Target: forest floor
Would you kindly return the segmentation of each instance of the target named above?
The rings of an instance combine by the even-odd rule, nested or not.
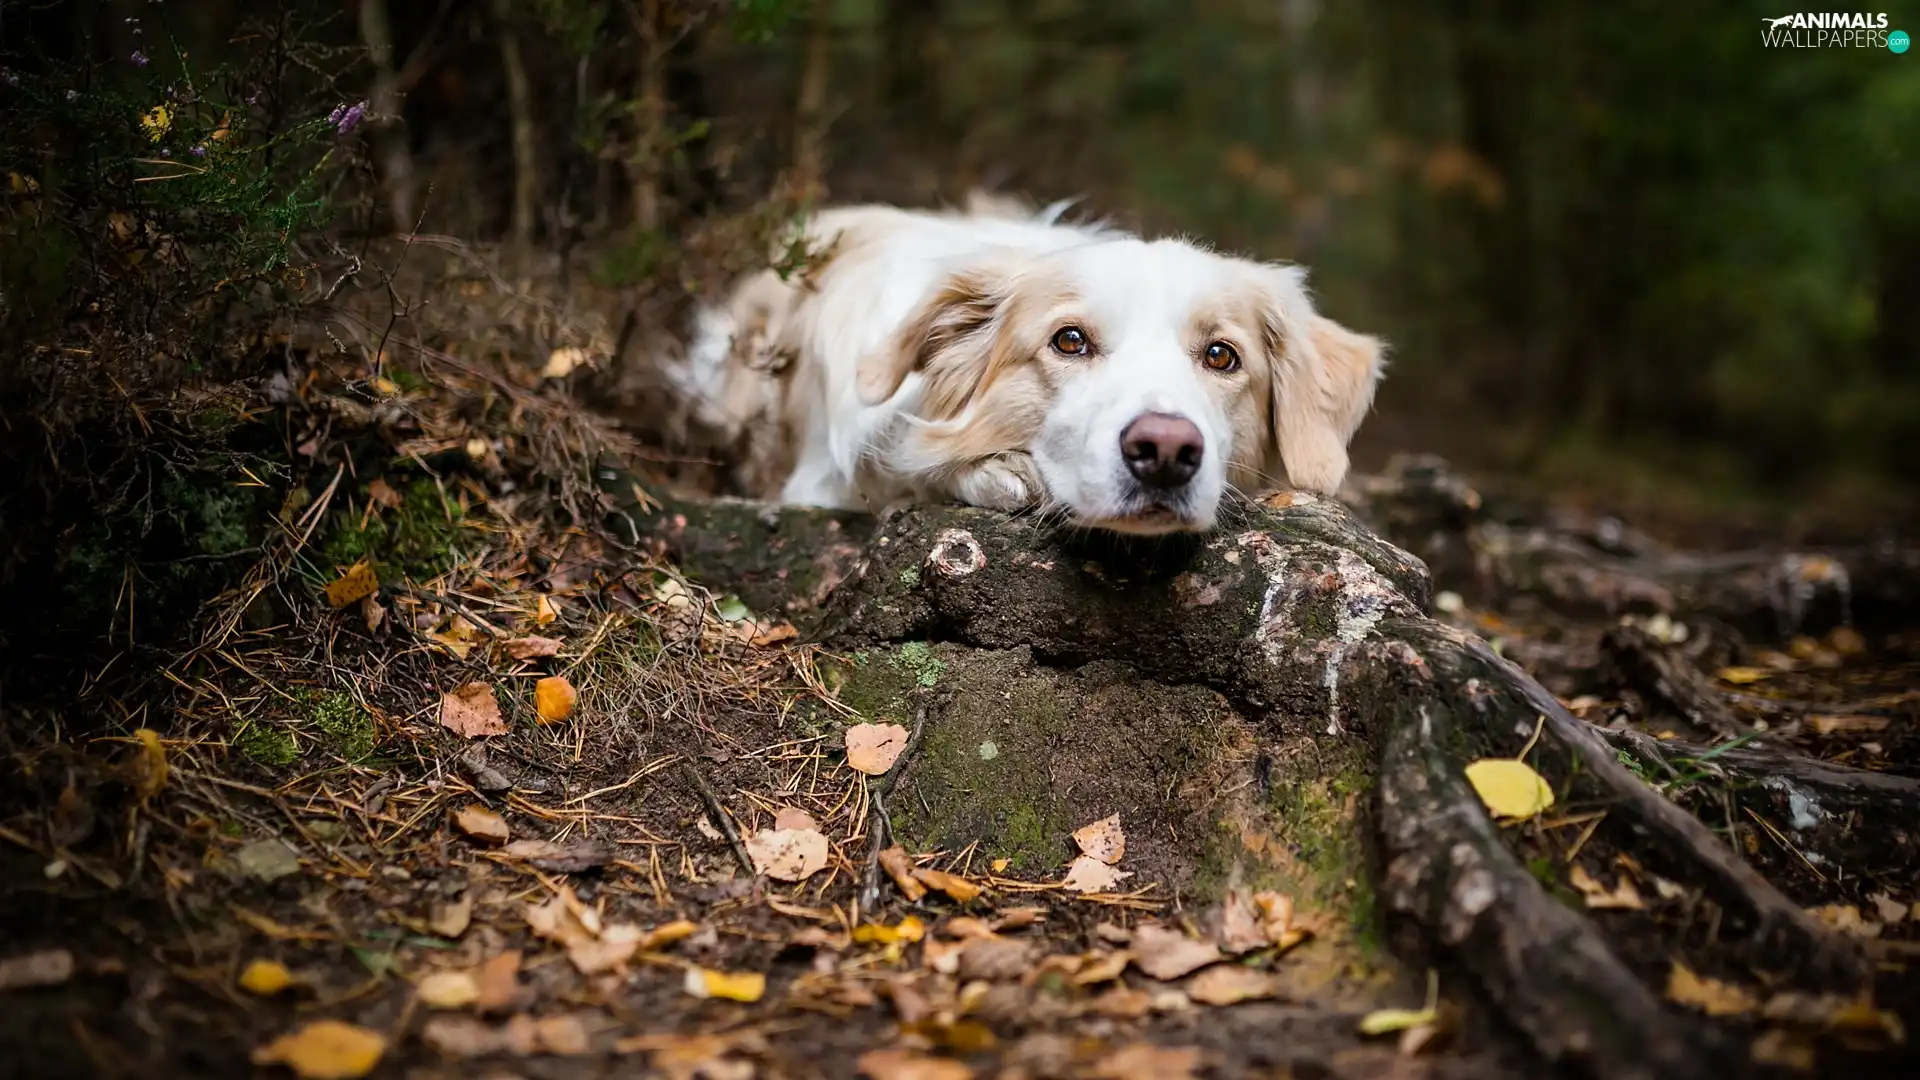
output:
[[[1216,907],[1138,877],[1084,889],[1064,866],[1008,867],[974,849],[874,852],[873,802],[908,731],[871,731],[836,691],[842,658],[802,641],[784,611],[757,611],[684,577],[640,536],[605,528],[596,494],[557,483],[621,444],[570,403],[567,368],[611,337],[605,323],[541,357],[490,348],[413,350],[381,370],[342,355],[250,389],[244,424],[263,426],[297,497],[278,501],[251,569],[188,619],[177,646],[119,659],[155,669],[137,680],[104,661],[62,706],[11,697],[2,750],[13,777],[0,793],[1,1074],[31,1076],[209,1076],[292,1069],[304,1076],[747,1077],[1494,1077],[1547,1075],[1488,1011],[1451,998],[1428,1015],[1426,979],[1353,949],[1351,936],[1289,920],[1287,897],[1235,893]],[[1824,761],[1920,779],[1920,629],[1730,641],[1686,659],[1729,713],[1782,726],[1780,740]],[[1714,740],[1719,734],[1602,672],[1603,639],[1619,619],[1565,614],[1528,597],[1476,605],[1443,591],[1440,617],[1496,643],[1588,719],[1666,739]],[[1784,891],[1903,970],[1920,952],[1920,884],[1839,884],[1795,847],[1785,823],[1755,819],[1730,834]],[[1574,882],[1570,903],[1650,903],[1657,880],[1620,852],[1609,884]],[[1084,822],[1074,873],[1127,870],[1120,823]],[[1756,1050],[1787,1070],[1812,1061],[1809,1036],[1755,1021]],[[1920,1022],[1912,994],[1846,1037],[1889,1040],[1888,1066],[1913,1060],[1891,1026]],[[1672,621],[1634,624],[1674,644]]]

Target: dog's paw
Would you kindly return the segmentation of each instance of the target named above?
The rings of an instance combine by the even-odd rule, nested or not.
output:
[[[1031,457],[1024,454],[1010,454],[992,458],[967,468],[953,479],[951,487],[954,498],[969,505],[1004,511],[1013,511],[1031,507],[1040,501],[1043,485]]]

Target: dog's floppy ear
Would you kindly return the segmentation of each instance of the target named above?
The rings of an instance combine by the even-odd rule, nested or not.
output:
[[[1012,291],[1017,270],[1004,258],[986,258],[955,267],[933,287],[889,340],[859,360],[856,371],[856,388],[863,405],[876,405],[895,395],[911,372],[927,372],[928,384],[920,412],[927,419],[951,418],[963,410],[984,377],[1001,312]]]
[[[1371,406],[1384,369],[1384,344],[1377,338],[1350,330],[1314,310],[1305,289],[1304,272],[1294,267],[1274,267],[1265,275],[1268,352],[1272,360],[1271,447],[1293,488],[1330,495],[1338,490],[1349,468],[1348,445]]]

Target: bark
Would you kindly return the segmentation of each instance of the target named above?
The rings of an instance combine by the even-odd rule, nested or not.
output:
[[[378,169],[386,195],[391,226],[396,232],[411,232],[415,226],[414,164],[401,115],[402,74],[396,69],[392,26],[386,0],[363,0],[359,7],[359,30],[375,73],[368,103],[373,116],[371,136]]]
[[[1688,811],[1649,787],[1606,738],[1483,642],[1428,618],[1431,583],[1422,561],[1377,537],[1341,504],[1297,496],[1285,508],[1238,507],[1213,535],[1151,543],[1053,531],[1028,520],[967,508],[919,508],[887,515],[864,537],[859,518],[736,502],[666,507],[632,526],[716,586],[757,588],[772,600],[787,581],[789,610],[803,614],[824,594],[808,633],[843,658],[841,702],[865,717],[908,723],[924,709],[926,740],[888,801],[894,832],[926,847],[977,849],[1031,875],[1059,872],[1062,829],[1120,811],[1141,840],[1128,868],[1196,904],[1239,882],[1286,889],[1311,910],[1388,933],[1400,956],[1435,962],[1448,985],[1492,1006],[1542,1056],[1598,1077],[1680,1077],[1751,1069],[1732,1033],[1663,1002],[1666,956],[1767,981],[1855,987],[1868,977],[1858,948],[1832,935]],[[1568,805],[1607,807],[1588,846],[1629,852],[1718,913],[1720,936],[1705,945],[1644,924],[1628,939],[1541,885],[1522,829],[1499,828],[1464,777],[1469,761],[1518,754],[1539,729],[1529,760]],[[1820,788],[1892,795],[1862,776]],[[1770,758],[1728,755],[1727,766],[1764,771]],[[1794,783],[1821,784],[1819,767],[1802,764]]]
[[[512,242],[521,252],[529,248],[533,240],[540,184],[532,90],[513,20],[511,0],[492,0],[492,10],[507,90],[512,141],[513,169],[510,227]]]

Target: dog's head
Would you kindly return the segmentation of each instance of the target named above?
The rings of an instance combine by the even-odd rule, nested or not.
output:
[[[1142,534],[1209,530],[1226,486],[1296,488],[1332,494],[1348,471],[1347,445],[1370,406],[1384,363],[1379,340],[1353,332],[1313,310],[1301,269],[1222,256],[1183,241],[1126,239],[1091,243],[1048,254],[994,252],[954,265],[889,345],[863,359],[857,382],[862,401],[875,405],[901,392],[917,395],[917,423],[898,448],[904,470],[935,473],[995,454],[1026,451],[1035,459],[1052,504],[1085,526]]]

